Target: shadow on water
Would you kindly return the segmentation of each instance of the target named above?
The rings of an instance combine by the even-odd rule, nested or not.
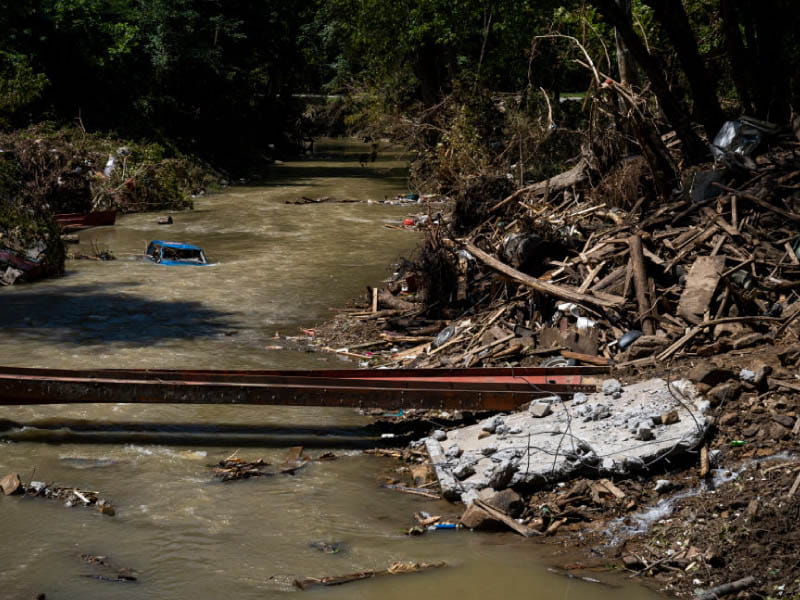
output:
[[[317,163],[305,165],[294,165],[290,168],[281,168],[270,174],[270,180],[252,182],[255,185],[261,186],[280,185],[285,185],[284,179],[291,179],[296,186],[300,180],[337,179],[349,178],[354,179],[374,179],[382,181],[396,179],[406,182],[407,170],[401,167],[361,166],[356,164],[352,166],[324,166]]]
[[[121,422],[108,423],[79,420],[47,420],[20,422],[0,419],[0,439],[11,441],[33,441],[47,443],[106,443],[111,444],[140,443],[170,445],[191,445],[279,447],[301,445],[309,447],[340,448],[369,448],[391,443],[394,447],[398,442],[398,437],[383,441],[373,428],[354,426],[298,426],[286,424],[260,425],[173,423]]]
[[[181,339],[218,336],[235,327],[229,319],[230,314],[207,308],[198,302],[182,300],[160,301],[127,294],[110,293],[103,290],[103,286],[80,286],[72,288],[67,293],[35,290],[20,292],[4,299],[3,309],[0,313],[0,329],[33,334],[44,331],[49,338],[62,343],[78,345],[88,340],[101,339],[107,342],[151,343],[167,339]]]

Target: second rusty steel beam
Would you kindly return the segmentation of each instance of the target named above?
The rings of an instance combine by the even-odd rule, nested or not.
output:
[[[591,391],[594,386],[548,384],[530,385],[524,383],[484,384],[471,382],[411,381],[377,381],[279,376],[266,383],[189,381],[157,379],[98,377],[81,377],[78,372],[51,377],[42,374],[22,375],[18,372],[0,374],[0,405],[105,403],[247,404],[299,406],[413,408],[477,410],[512,410],[524,402],[553,393],[571,394],[576,391]]]

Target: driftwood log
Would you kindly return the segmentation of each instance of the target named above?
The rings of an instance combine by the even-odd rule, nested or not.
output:
[[[555,298],[572,302],[603,308],[609,308],[620,306],[624,303],[624,298],[603,294],[602,298],[598,296],[579,292],[576,288],[554,284],[540,280],[520,272],[499,260],[491,256],[470,242],[466,242],[463,246],[468,252],[484,263],[498,271],[537,291],[547,294]]]

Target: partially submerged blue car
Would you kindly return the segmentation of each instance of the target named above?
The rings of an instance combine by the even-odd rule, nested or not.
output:
[[[170,266],[206,266],[210,264],[201,248],[195,245],[177,242],[154,240],[149,243],[145,255],[145,259],[158,264]]]

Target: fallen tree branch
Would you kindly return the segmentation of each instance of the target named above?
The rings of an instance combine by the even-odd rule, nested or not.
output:
[[[504,199],[493,206],[489,212],[490,214],[501,208],[511,202],[528,194],[544,194],[546,190],[547,193],[554,194],[574,185],[580,183],[588,178],[586,171],[587,166],[585,160],[581,159],[572,169],[554,176],[546,180],[538,182],[520,188]]]
[[[317,586],[328,586],[339,585],[355,581],[388,575],[397,575],[415,573],[430,569],[441,568],[447,566],[445,562],[431,563],[411,563],[395,562],[387,568],[382,570],[371,570],[339,576],[333,576],[318,578],[307,578],[295,580],[294,585],[301,590],[305,590]]]
[[[498,271],[535,290],[562,300],[603,308],[619,307],[625,302],[622,297],[606,295],[602,298],[579,292],[575,288],[557,285],[539,280],[523,273],[496,259],[470,242],[466,242],[463,247],[479,260]]]
[[[711,588],[702,593],[697,596],[697,600],[715,600],[716,598],[738,592],[751,586],[755,583],[755,577],[749,576],[744,578]]]

